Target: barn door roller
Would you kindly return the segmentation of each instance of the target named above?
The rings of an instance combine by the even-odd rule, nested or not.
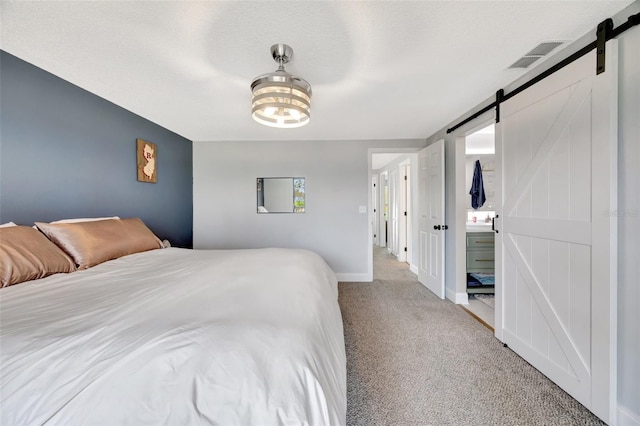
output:
[[[606,48],[606,43],[611,37],[612,32],[613,28],[613,20],[609,18],[599,24],[596,31],[597,39],[596,43],[597,55],[597,64],[596,73],[597,75],[605,72]]]

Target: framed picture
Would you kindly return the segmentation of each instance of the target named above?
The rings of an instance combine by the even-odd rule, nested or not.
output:
[[[155,144],[141,139],[137,139],[137,180],[142,182],[155,183],[157,182],[157,148]]]

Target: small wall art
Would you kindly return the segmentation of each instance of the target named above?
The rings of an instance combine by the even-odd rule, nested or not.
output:
[[[142,182],[153,183],[157,183],[157,148],[155,144],[141,139],[137,139],[137,180]]]

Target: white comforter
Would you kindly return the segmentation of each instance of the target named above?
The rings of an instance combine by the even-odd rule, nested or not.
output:
[[[44,424],[103,425],[193,425],[204,424],[231,425],[337,425],[346,423],[346,365],[341,314],[337,302],[337,283],[334,273],[318,255],[304,250],[272,249],[216,251],[171,248],[132,255],[69,274],[61,274],[0,290],[0,422],[3,426]]]

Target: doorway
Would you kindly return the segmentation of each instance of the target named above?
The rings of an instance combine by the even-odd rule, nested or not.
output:
[[[417,181],[413,175],[417,168],[413,167],[417,160],[417,152],[420,148],[407,148],[398,150],[369,149],[371,191],[369,190],[371,219],[371,271],[373,275],[373,246],[382,247],[398,261],[408,263],[412,272],[417,275],[417,266],[413,260],[415,236],[413,234],[417,226],[414,222],[417,218],[412,200],[417,198],[417,190],[411,183]],[[377,183],[373,181],[377,175]]]
[[[495,234],[492,226],[495,220],[497,183],[496,179],[495,124],[491,124],[465,136],[465,154],[464,158],[465,168],[465,183],[466,201],[464,209],[465,227],[465,275],[466,285],[465,289],[468,301],[467,309],[478,319],[493,330],[495,326]]]

